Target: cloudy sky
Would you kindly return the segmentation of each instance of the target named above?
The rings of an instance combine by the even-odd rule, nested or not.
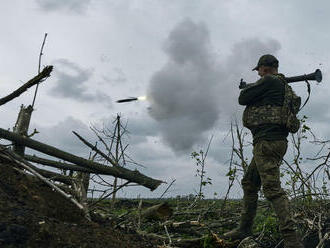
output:
[[[0,29],[2,34],[0,41],[0,84],[1,96],[5,96],[35,75],[38,69],[38,57],[44,34],[48,33],[42,61],[42,65],[54,65],[52,76],[40,86],[30,128],[41,132],[33,138],[87,158],[89,152],[71,133],[74,129],[91,141],[97,140],[89,129],[90,125],[111,125],[113,119],[119,112],[131,131],[128,139],[130,156],[147,167],[140,171],[149,176],[167,181],[177,180],[167,196],[193,193],[198,187],[198,180],[195,176],[196,166],[190,156],[191,152],[206,147],[209,139],[214,136],[207,161],[207,173],[212,179],[213,185],[206,188],[206,195],[211,197],[215,191],[221,197],[226,190],[227,180],[225,176],[231,149],[231,141],[228,135],[231,120],[240,119],[243,108],[237,104],[238,86],[241,77],[250,83],[258,79],[256,73],[251,71],[261,54],[270,53],[276,55],[280,61],[280,71],[289,76],[313,72],[317,67],[323,71],[323,83],[312,86],[312,97],[302,113],[309,116],[309,123],[321,138],[330,138],[327,126],[330,106],[329,98],[330,88],[328,84],[330,54],[329,50],[330,34],[327,30],[330,22],[328,1],[322,0],[316,4],[306,0],[281,1],[235,0],[228,1],[208,0],[54,0],[13,0],[0,2]],[[27,93],[0,108],[0,124],[2,128],[13,128],[21,104],[31,104],[35,89],[30,89]],[[139,187],[122,192],[122,196],[133,197],[139,194],[143,196],[158,197],[166,187],[165,185],[153,192]],[[123,98],[147,95],[147,101],[117,104],[116,100]],[[307,94],[304,84],[295,84],[294,89],[305,98]],[[240,196],[240,191],[238,186],[233,194]]]

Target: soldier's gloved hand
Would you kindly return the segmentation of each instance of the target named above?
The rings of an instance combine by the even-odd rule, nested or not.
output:
[[[239,89],[242,89],[246,87],[247,85],[248,84],[244,81],[242,80],[244,79],[241,79],[239,87]]]

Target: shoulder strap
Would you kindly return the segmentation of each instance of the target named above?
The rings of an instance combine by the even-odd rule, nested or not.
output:
[[[298,112],[306,105],[310,97],[311,91],[311,89],[309,81],[307,79],[305,80],[307,87],[308,96],[307,98],[302,106],[299,110]],[[284,79],[284,75],[282,74],[277,74],[280,79],[286,84],[288,84],[286,80]]]
[[[307,83],[307,88],[308,96],[303,105],[299,110],[299,111],[305,106],[308,101],[310,97],[311,89],[310,84],[307,79],[306,81],[305,79],[306,85]]]

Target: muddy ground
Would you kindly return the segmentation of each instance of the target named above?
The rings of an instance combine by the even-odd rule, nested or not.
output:
[[[33,177],[22,173],[6,162],[0,160],[0,247],[91,247],[95,248],[100,247],[129,248],[170,247],[209,248],[213,247],[232,248],[237,247],[237,242],[223,242],[222,234],[238,225],[241,207],[241,201],[230,201],[223,205],[223,201],[213,200],[194,201],[193,199],[180,198],[161,200],[139,199],[131,200],[119,200],[113,205],[108,201],[100,202],[91,213],[92,221],[87,221],[82,211],[62,196],[55,192],[47,185]],[[329,202],[322,202],[323,209],[312,212],[321,205],[317,202],[312,202],[315,206],[296,208],[294,212],[300,232],[307,248],[314,248],[319,243],[316,219],[312,216],[323,211],[322,233],[324,234],[330,230],[330,217]],[[270,248],[276,247],[281,248],[281,238],[278,231],[278,224],[270,205],[268,202],[260,202],[254,228],[254,238],[259,238],[259,247]],[[159,218],[145,219],[141,218],[141,212],[145,209],[165,201],[171,210],[171,215],[163,219]],[[308,228],[308,220],[314,220],[315,227]],[[330,242],[326,241],[324,247],[330,247]]]
[[[109,222],[101,224],[87,221],[79,209],[60,195],[52,191],[50,187],[39,181],[23,174],[7,164],[0,163],[0,247],[61,247],[66,248],[75,247],[125,247],[130,248],[155,247],[154,243],[142,237],[134,232],[130,233],[124,230],[114,229],[113,224]]]

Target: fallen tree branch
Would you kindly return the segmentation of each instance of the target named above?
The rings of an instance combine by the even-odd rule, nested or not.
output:
[[[44,81],[45,79],[49,77],[53,69],[53,66],[46,66],[43,70],[43,71],[33,78],[16,90],[10,94],[0,99],[0,105],[6,104],[8,102],[19,96],[29,88]]]
[[[328,239],[330,239],[330,232],[328,232],[322,237],[320,238],[322,239],[320,239],[318,244],[316,248],[323,248],[324,246],[324,242]]]
[[[173,179],[172,181],[163,193],[158,199],[160,200],[166,193],[176,180],[177,179]]]
[[[4,129],[0,128],[0,137],[17,143],[28,147],[51,156],[59,158],[72,163],[87,167],[89,169],[93,170],[93,173],[98,174],[107,173],[110,175],[124,179],[128,181],[137,183],[150,189],[150,190],[154,190],[163,182],[159,180],[148,177],[142,174],[138,170],[133,171],[119,166],[112,167],[103,165],[77,156],[61,150],[26,137],[24,137]]]
[[[92,173],[93,171],[93,170],[83,167],[74,164],[70,164],[56,161],[43,158],[39,157],[35,155],[24,155],[24,159],[25,159],[28,161],[56,168],[66,170],[70,170],[84,172]]]
[[[67,185],[71,185],[72,183],[72,179],[70,177],[55,173],[56,172],[53,172],[41,169],[34,166],[32,167],[31,163],[30,166],[30,167],[36,171],[43,176],[49,179],[50,180],[57,181],[63,183]]]
[[[184,228],[188,227],[191,228],[191,226],[203,226],[205,225],[201,223],[198,221],[191,221],[189,220],[187,221],[176,222],[172,221],[166,221],[165,223],[161,223],[162,226],[165,225],[169,226],[171,228]]]
[[[323,237],[322,232],[322,213],[319,213],[318,218],[317,229],[318,227],[318,234],[319,242],[317,246],[315,247],[318,248],[322,248],[324,247],[324,243],[330,236],[330,232],[325,233]]]
[[[164,228],[167,236],[169,240],[169,246],[171,246],[172,242],[172,240],[168,231],[166,225],[164,225]]]
[[[29,164],[32,169],[33,169],[43,176],[53,181],[57,181],[65,184],[71,186],[72,182],[72,178],[71,178],[67,176],[50,171],[39,168],[31,164]],[[3,154],[4,153],[0,153],[0,157],[9,160],[13,159],[12,158],[12,156]],[[1,144],[1,152],[4,148]],[[25,157],[24,159],[26,160]]]
[[[194,238],[188,239],[190,238],[185,239],[179,238],[172,238],[172,245],[176,246],[177,247],[183,247],[181,248],[188,247],[195,247],[196,245],[200,245],[200,243],[208,236],[203,236],[198,238]],[[137,230],[136,232],[140,235],[144,237],[145,237],[158,240],[164,242],[168,240],[168,237],[161,235],[153,233],[148,233],[144,231]]]

